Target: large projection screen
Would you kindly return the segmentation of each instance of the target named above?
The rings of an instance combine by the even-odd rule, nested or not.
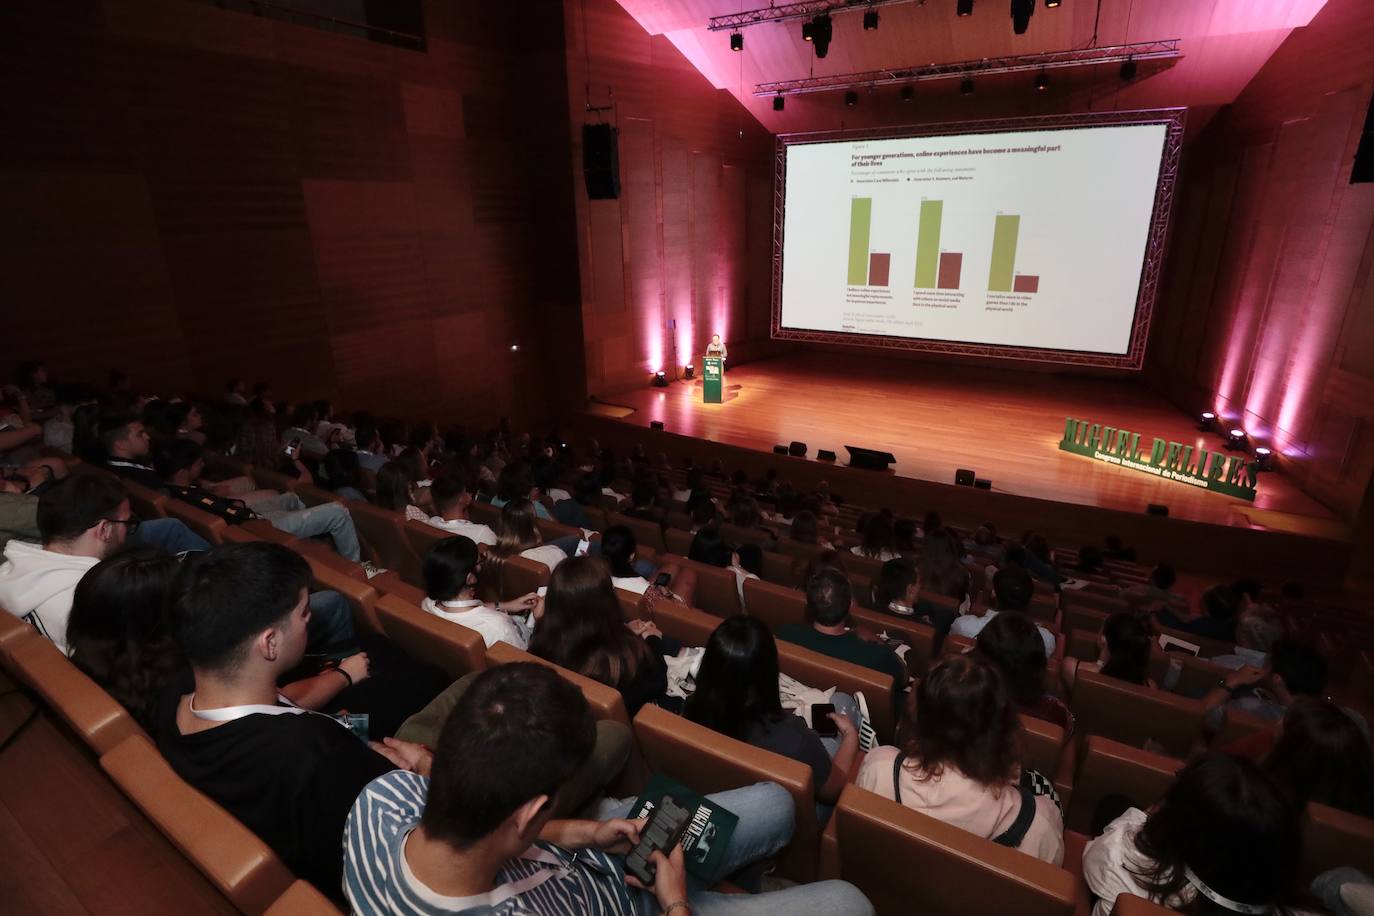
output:
[[[827,342],[1128,369],[1142,368],[1183,130],[1182,108],[936,125],[879,131],[779,135],[776,169],[773,336],[781,339]]]

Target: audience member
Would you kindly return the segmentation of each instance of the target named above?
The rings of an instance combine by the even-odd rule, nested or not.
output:
[[[1045,687],[1047,660],[1044,643],[1039,627],[1022,612],[1009,611],[996,615],[977,636],[976,651],[999,669],[1013,698],[1022,713],[1053,723],[1063,728],[1067,738],[1073,734],[1074,719],[1066,704]]]
[[[717,626],[709,639],[695,679],[696,689],[684,704],[683,716],[725,735],[809,765],[818,802],[834,806],[858,759],[857,705],[852,697],[838,692],[830,699],[837,710],[829,715],[839,732],[828,747],[803,718],[783,708],[779,691],[778,649],[769,628],[756,618],[738,614]]]
[[[1103,834],[1085,846],[1082,875],[1097,900],[1093,916],[1109,916],[1119,894],[1128,893],[1195,914],[1267,913],[1290,901],[1296,887],[1300,857],[1300,825],[1295,810],[1279,785],[1252,763],[1219,753],[1209,753],[1194,759],[1184,767],[1162,799],[1147,811],[1132,807],[1109,824]]]
[[[908,677],[905,665],[895,652],[883,645],[865,639],[848,624],[853,595],[849,581],[843,573],[833,568],[821,568],[808,580],[806,588],[806,612],[809,623],[789,623],[777,627],[777,639],[799,645],[825,655],[885,673],[893,678],[894,696],[901,698],[906,688]]]
[[[652,856],[656,871],[654,888],[632,887],[625,877],[623,858],[638,839],[640,824],[626,819],[633,802],[608,802],[597,809],[598,821],[553,821],[556,800],[592,750],[596,728],[581,692],[542,665],[517,664],[490,669],[476,678],[443,727],[432,766],[419,774],[391,773],[370,783],[362,792],[348,820],[344,849],[345,892],[355,913],[428,912],[464,913],[511,912],[543,916],[593,912],[620,916],[653,913],[721,912],[792,911],[871,915],[873,907],[851,886],[837,880],[798,886],[759,897],[713,893],[685,873],[681,848]],[[764,783],[710,797],[740,817],[721,869],[730,874],[781,849],[791,836],[791,798],[779,786]]]
[[[1368,736],[1348,712],[1328,701],[1305,697],[1294,701],[1285,712],[1274,747],[1263,759],[1262,768],[1287,789],[1300,806],[1315,802],[1367,818],[1374,818],[1374,764]]]
[[[983,628],[1001,612],[1008,611],[1026,612],[1034,592],[1034,585],[1029,573],[1020,567],[1007,566],[998,570],[993,579],[994,603],[980,614],[972,612],[962,615],[952,623],[949,632],[975,640]],[[1047,629],[1036,625],[1044,644],[1046,658],[1056,657],[1057,641],[1055,635]]]
[[[479,633],[489,649],[498,640],[523,650],[528,647],[530,631],[543,612],[542,600],[534,592],[513,600],[490,605],[476,597],[477,573],[481,559],[476,543],[465,537],[450,537],[436,543],[427,551],[423,564],[423,576],[427,596],[421,606],[428,612]]]
[[[571,558],[557,567],[550,577],[542,615],[529,643],[530,653],[619,690],[631,718],[647,702],[667,706],[667,674],[661,634],[651,623],[640,621],[623,622],[621,609],[606,564],[597,557]]]
[[[1233,643],[1236,638],[1237,617],[1239,612],[1239,598],[1229,585],[1217,585],[1208,589],[1201,597],[1202,614],[1190,615],[1170,606],[1159,607],[1155,612],[1155,616],[1161,626],[1192,634],[1200,637]]]
[[[697,531],[689,547],[688,558],[692,561],[728,569],[732,562],[733,550],[723,539],[718,527],[712,524]]]
[[[643,575],[638,568],[637,545],[633,535],[626,527],[617,525],[607,528],[600,541],[600,554],[610,570],[614,587],[643,595],[651,586],[650,577],[656,578],[655,571]],[[694,570],[681,568],[677,563],[671,563],[658,568],[656,573],[668,575],[666,588],[677,600],[690,605],[695,596],[696,574]]]
[[[917,688],[901,747],[880,746],[868,754],[859,771],[855,785],[1002,845],[1015,848],[1055,865],[1062,864],[1064,850],[1062,817],[1052,796],[1035,791],[1039,785],[1021,766],[1018,747],[1020,727],[1017,708],[997,668],[976,654],[945,656],[933,666]]]
[[[953,599],[964,607],[971,599],[969,570],[962,564],[962,551],[957,537],[947,529],[935,528],[925,530],[924,549],[919,566],[918,580],[921,591]]]
[[[509,503],[522,499],[530,502],[536,517],[540,519],[552,520],[552,516],[543,503],[538,501],[540,495],[536,489],[530,466],[522,461],[517,461],[505,465],[498,474],[496,495],[490,503],[497,508],[502,508]]]
[[[418,506],[411,474],[398,459],[386,463],[376,473],[374,504],[382,508],[403,513],[406,519],[428,522],[430,515]]]
[[[1280,721],[1288,707],[1299,697],[1320,698],[1327,685],[1328,666],[1324,657],[1312,647],[1295,641],[1283,640],[1273,646],[1269,665],[1264,668],[1246,666],[1227,674],[1220,685],[1212,689],[1202,700],[1207,712],[1206,728],[1213,734],[1220,732],[1228,713],[1234,710],[1274,722]]]
[[[131,482],[155,490],[161,489],[163,483],[151,463],[151,438],[142,421],[133,415],[108,415],[99,422],[99,433],[105,456],[104,464],[110,471]]]
[[[434,505],[435,515],[425,520],[428,525],[465,537],[477,544],[492,546],[496,545],[496,534],[489,526],[471,521],[468,514],[473,499],[466,486],[466,478],[460,469],[453,468],[446,471],[436,479],[430,488]]]
[[[284,432],[283,439],[289,444],[293,443],[299,448],[302,455],[317,460],[325,455],[329,450],[329,446],[316,432],[319,417],[313,404],[301,403],[291,413],[290,424]]]
[[[897,553],[892,516],[887,510],[871,514],[863,528],[861,543],[851,548],[850,552],[855,555],[884,562],[898,558],[901,554]]]
[[[1262,668],[1268,664],[1270,649],[1285,635],[1281,619],[1275,613],[1259,608],[1255,608],[1241,615],[1236,626],[1234,652],[1211,657],[1207,660],[1214,665],[1236,670],[1248,665]]]
[[[601,486],[598,478],[592,474],[583,474],[574,481],[571,497],[554,502],[551,512],[555,520],[563,524],[588,530],[592,530],[596,528],[586,510],[599,508],[601,501]]]
[[[792,541],[803,544],[811,544],[826,548],[833,548],[832,544],[820,535],[820,530],[816,514],[809,510],[803,510],[796,513],[793,517],[788,536]]]
[[[536,524],[536,511],[529,499],[521,498],[507,503],[502,509],[496,531],[496,543],[491,549],[492,555],[502,558],[518,555],[543,564],[552,572],[567,558],[566,552],[557,545],[543,543],[542,536]]]
[[[350,449],[336,448],[329,451],[319,463],[315,481],[318,485],[344,499],[351,500],[366,501],[366,496],[356,483],[361,469],[358,453]]]
[[[371,474],[377,473],[389,460],[377,428],[375,419],[369,415],[358,415],[355,424],[355,450],[359,467]]]
[[[906,617],[915,616],[919,592],[917,581],[917,571],[913,562],[905,557],[885,561],[878,576],[873,580],[873,608]]]
[[[1146,623],[1137,613],[1125,611],[1112,614],[1104,623],[1098,638],[1098,657],[1096,662],[1086,662],[1066,657],[1060,665],[1061,679],[1071,693],[1079,671],[1098,671],[1107,676],[1130,683],[1153,688],[1158,686],[1149,676],[1149,661],[1154,641]]]
[[[1186,611],[1188,604],[1187,597],[1172,591],[1178,579],[1174,567],[1168,563],[1159,563],[1152,569],[1146,584],[1123,590],[1123,597],[1138,605],[1158,605]]]
[[[248,402],[246,395],[247,389],[246,383],[241,378],[231,378],[226,383],[226,394],[224,399],[227,404],[237,407],[246,407]]]

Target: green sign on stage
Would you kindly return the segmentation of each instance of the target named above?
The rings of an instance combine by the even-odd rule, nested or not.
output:
[[[1182,443],[1154,437],[1148,450],[1143,447],[1139,433],[1074,418],[1066,418],[1066,427],[1059,448],[1065,451],[1242,499],[1253,501],[1256,495],[1257,475],[1254,462],[1244,456],[1229,456]]]
[[[724,361],[721,357],[713,356],[705,356],[703,360],[703,403],[723,403],[724,379]]]

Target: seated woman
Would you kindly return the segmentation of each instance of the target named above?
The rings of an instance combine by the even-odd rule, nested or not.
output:
[[[833,548],[833,545],[820,534],[820,529],[816,514],[809,510],[801,510],[794,515],[787,537],[798,543],[811,544],[826,548]]]
[[[504,642],[523,650],[528,647],[530,632],[542,613],[542,601],[535,592],[510,601],[489,605],[477,598],[475,592],[480,556],[476,543],[465,537],[456,535],[433,544],[426,553],[423,563],[423,574],[427,596],[421,606],[425,611],[478,632],[489,649],[495,642]]]
[[[905,557],[886,561],[872,584],[873,594],[873,607],[877,610],[907,617],[916,615],[915,607],[918,601],[917,571],[913,562]]]
[[[647,703],[670,706],[667,701],[667,667],[663,657],[662,633],[647,621],[624,622],[607,565],[598,557],[571,558],[557,566],[551,575],[542,615],[529,643],[530,653],[619,690],[631,718]]]
[[[1037,625],[1024,613],[1007,611],[997,614],[977,635],[976,651],[999,669],[1016,704],[1023,713],[1052,723],[1064,729],[1066,738],[1073,733],[1074,719],[1066,704],[1058,697],[1045,690],[1047,663],[1044,640]]]
[[[859,750],[857,729],[853,720],[858,710],[853,698],[837,692],[832,699],[837,711],[829,715],[839,733],[835,738],[822,739],[802,718],[782,708],[778,687],[779,669],[777,645],[771,632],[759,619],[740,614],[724,621],[712,632],[695,679],[696,689],[684,704],[684,717],[730,737],[806,764],[811,767],[817,802],[833,806],[855,767]]]
[[[901,554],[897,551],[892,514],[885,510],[868,515],[861,531],[861,543],[851,548],[850,552],[855,555],[884,562],[899,558]]]
[[[386,463],[376,473],[375,495],[372,502],[382,508],[404,513],[406,519],[427,522],[429,515],[425,510],[419,507],[410,471],[398,459]]]
[[[366,502],[366,496],[357,484],[360,471],[357,453],[350,448],[334,448],[321,459],[316,477],[316,484],[344,499],[353,499]]]
[[[537,526],[535,506],[528,498],[518,498],[504,504],[496,528],[497,543],[491,548],[491,555],[501,558],[506,558],[518,555],[541,563],[553,572],[567,557],[566,551],[556,545],[543,543],[542,536]]]
[[[1292,898],[1300,862],[1300,830],[1298,813],[1278,783],[1249,761],[1214,752],[1196,758],[1184,767],[1162,799],[1147,811],[1132,807],[1108,825],[1102,835],[1088,843],[1083,854],[1083,877],[1097,899],[1093,916],[1109,916],[1120,893],[1131,893],[1173,909],[1195,914],[1270,913]]]
[[[1149,628],[1140,615],[1124,611],[1115,613],[1106,620],[1098,640],[1099,655],[1097,662],[1088,662],[1069,657],[1064,658],[1061,667],[1061,678],[1067,691],[1072,691],[1078,671],[1097,671],[1105,675],[1131,683],[1152,688],[1158,685],[1147,675],[1153,641]]]
[[[699,530],[695,535],[689,548],[688,558],[694,561],[726,569],[732,564],[734,549],[723,539],[716,525],[710,525]]]
[[[1300,697],[1285,712],[1276,742],[1261,764],[1262,768],[1283,786],[1301,806],[1315,802],[1367,818],[1374,818],[1374,766],[1369,739],[1349,713],[1329,701]]]
[[[642,575],[637,569],[637,544],[632,533],[627,527],[616,525],[607,528],[600,541],[600,553],[610,570],[614,587],[642,595],[652,586],[650,579],[666,573],[669,577],[666,589],[674,599],[691,606],[695,593],[697,577],[695,570],[683,569],[675,562],[660,567],[648,576]]]
[[[870,752],[859,770],[856,785],[972,833],[1059,866],[1064,854],[1062,815],[1050,795],[1038,795],[1023,777],[1018,748],[1020,727],[1016,706],[998,670],[987,660],[972,654],[946,656],[934,665],[918,687],[901,749],[885,745]]]

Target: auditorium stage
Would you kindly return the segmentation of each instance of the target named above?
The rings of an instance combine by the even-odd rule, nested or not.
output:
[[[1198,432],[1195,421],[1142,383],[1126,380],[1085,378],[828,353],[799,352],[728,369],[726,403],[702,404],[701,380],[672,382],[667,388],[640,387],[602,400],[634,410],[621,421],[642,427],[658,419],[672,432],[769,452],[775,444],[804,441],[812,458],[820,448],[834,450],[844,462],[846,443],[895,454],[897,475],[952,484],[955,468],[970,468],[991,481],[995,491],[1142,513],[1150,502],[1168,505],[1171,516],[1214,524],[1275,529],[1344,540],[1345,528],[1331,512],[1277,472],[1261,474],[1254,504],[1057,450],[1067,416],[1090,419],[1141,433],[1217,450],[1222,446],[1218,434]]]

